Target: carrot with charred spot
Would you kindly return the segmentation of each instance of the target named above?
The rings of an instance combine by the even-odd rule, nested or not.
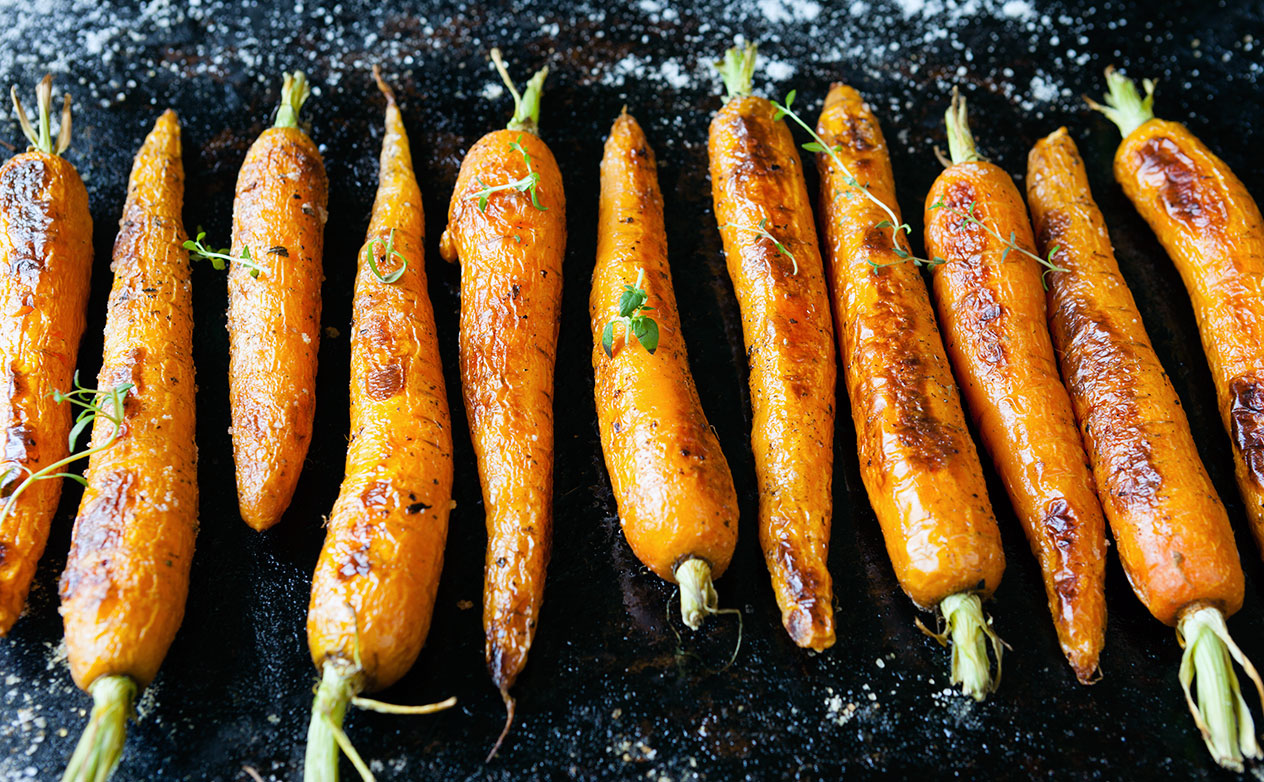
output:
[[[93,695],[91,719],[65,773],[66,782],[105,780],[118,760],[136,693],[153,679],[182,621],[198,524],[197,451],[195,441],[195,373],[192,355],[193,310],[189,262],[182,220],[184,181],[180,124],[173,110],[162,113],[135,159],[113,255],[114,280],[109,300],[102,366],[98,376],[100,414],[96,416],[92,434],[93,451],[85,475],[87,483],[74,527],[71,549],[60,587],[68,661],[76,684]],[[126,389],[126,394],[104,394],[109,389]]]
[[[13,87],[11,93],[23,129],[32,146],[0,166],[0,313],[0,384],[0,427],[4,440],[0,477],[0,637],[8,633],[22,610],[39,559],[43,553],[60,494],[61,477],[33,481],[14,497],[27,478],[62,461],[68,456],[67,438],[72,426],[69,405],[59,404],[52,396],[54,390],[70,390],[84,324],[93,257],[92,226],[86,190],[76,170],[61,154],[69,147],[71,130],[70,96],[66,94],[58,136],[51,133],[52,75],[43,77],[37,89],[39,132],[32,127]]]
[[[743,49],[730,49],[719,65],[729,95],[710,125],[708,149],[714,207],[732,282],[740,307],[750,372],[753,450],[759,487],[760,539],[785,628],[797,645],[821,651],[835,642],[832,584],[827,565],[832,507],[833,436],[836,372],[830,311],[816,231],[801,164],[792,135],[767,99],[750,94],[756,47],[749,44]]]
[[[1029,159],[1029,196],[1042,241],[1064,241],[1071,272],[1056,281],[1055,334],[1070,345],[1063,360],[1082,418],[1120,554],[1134,591],[1156,618],[1174,627],[1185,649],[1179,675],[1189,708],[1211,754],[1224,767],[1241,771],[1243,758],[1262,757],[1251,714],[1243,698],[1231,661],[1237,660],[1264,700],[1261,678],[1230,637],[1224,620],[1242,607],[1244,578],[1229,519],[1201,463],[1180,402],[1155,356],[1115,262],[1102,218],[1092,201],[1082,162],[1064,130],[1037,144]],[[1108,68],[1109,97],[1103,110],[1125,133],[1113,163],[1116,179],[1158,236],[1180,271],[1192,300],[1219,397],[1220,411],[1233,439],[1238,482],[1258,542],[1264,526],[1264,493],[1258,468],[1261,451],[1253,439],[1264,419],[1252,398],[1264,385],[1264,326],[1260,289],[1264,274],[1264,224],[1253,200],[1233,173],[1182,125],[1153,119],[1151,81],[1144,100],[1129,79]]]
[[[981,600],[991,596],[1001,579],[1006,563],[977,451],[972,440],[925,285],[914,263],[903,230],[893,245],[887,225],[892,221],[877,199],[900,218],[889,154],[878,120],[856,89],[835,83],[828,94],[816,129],[825,150],[816,155],[821,172],[821,218],[841,359],[857,437],[861,475],[884,536],[887,551],[902,589],[920,609],[939,611],[947,630],[934,636],[942,642],[952,639],[952,681],[978,700],[984,698],[999,677],[1001,647],[983,614]],[[997,658],[997,678],[990,675],[987,646],[990,639]]]
[[[231,264],[228,274],[228,325],[231,353],[229,370],[232,435],[240,512],[244,521],[258,531],[277,523],[292,499],[311,438],[315,405],[315,378],[320,329],[323,239],[329,185],[317,145],[298,126],[299,111],[311,91],[305,76],[298,71],[285,75],[280,105],[274,126],[263,132],[250,148],[240,170],[236,189]]]
[[[515,702],[508,692],[524,665],[537,625],[552,534],[553,449],[553,386],[566,233],[565,202],[560,172],[549,148],[537,134],[541,93],[548,68],[536,72],[521,95],[506,72],[498,50],[492,49],[492,58],[515,100],[515,114],[505,129],[486,134],[470,149],[461,165],[440,247],[443,259],[461,264],[460,361],[463,393],[484,496],[488,541],[485,569],[483,618],[488,666],[507,708],[506,726],[492,751],[493,756],[512,724]]]
[[[373,75],[387,102],[378,187],[365,243],[361,250],[353,303],[351,378],[351,435],[345,477],[328,523],[325,542],[314,575],[307,625],[310,655],[321,675],[310,723],[304,778],[309,782],[337,782],[340,746],[367,781],[372,779],[340,728],[348,705],[391,713],[427,714],[452,705],[456,700],[420,707],[395,706],[360,697],[360,693],[384,689],[402,677],[415,661],[427,636],[440,575],[450,510],[453,472],[450,420],[437,336],[424,266],[424,218],[407,135],[393,92],[374,67]]]
[[[716,436],[707,421],[690,371],[668,263],[662,196],[658,183],[655,157],[638,122],[624,110],[613,126],[602,156],[597,255],[590,298],[595,397],[603,449],[625,537],[639,559],[660,577],[680,585],[682,619],[696,630],[707,614],[718,611],[710,580],[721,575],[729,564],[737,539],[738,504],[732,477]],[[624,321],[617,331],[630,296],[653,322],[652,330],[637,332],[634,322]]]
[[[1105,106],[1089,102],[1115,122],[1124,136],[1114,157],[1114,177],[1155,234],[1180,273],[1194,309],[1204,350],[1214,379],[1222,421],[1232,441],[1236,476],[1255,540],[1264,553],[1264,216],[1238,176],[1184,125],[1155,118],[1152,110],[1154,82],[1146,79],[1144,99],[1131,80],[1111,68],[1106,73],[1109,91]]]

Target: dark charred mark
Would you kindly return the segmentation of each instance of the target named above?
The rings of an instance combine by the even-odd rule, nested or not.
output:
[[[1232,438],[1253,481],[1258,485],[1264,485],[1264,381],[1252,375],[1237,377],[1230,382],[1230,413]]]
[[[423,502],[419,501],[409,504],[406,508],[406,512],[409,514],[416,514],[424,511],[430,509],[431,506]]]
[[[289,257],[289,253],[287,248],[283,246],[275,246],[268,249],[266,253],[277,255],[283,257]]]
[[[47,192],[52,174],[47,164],[40,157],[28,157],[13,165],[6,166],[0,179],[0,209],[8,216],[7,227],[8,239],[12,247],[11,264],[7,272],[17,277],[28,287],[34,287],[43,271],[54,214]]]
[[[1194,162],[1184,153],[1176,142],[1167,137],[1155,137],[1146,141],[1137,152],[1141,159],[1138,175],[1146,182],[1157,189],[1161,203],[1168,216],[1192,228],[1200,230],[1212,227],[1223,227],[1228,221],[1222,200],[1211,193],[1204,193],[1202,186],[1203,179]]]
[[[84,568],[85,553],[107,551],[117,548],[130,521],[128,508],[136,481],[132,471],[117,471],[95,478],[93,499],[76,520],[74,545],[60,584],[60,594],[64,600],[86,588],[109,582],[108,560],[92,557],[85,558],[92,566]]]
[[[381,401],[392,398],[404,388],[404,373],[401,364],[393,363],[383,367],[374,367],[370,370],[366,383],[366,394],[375,401]]]

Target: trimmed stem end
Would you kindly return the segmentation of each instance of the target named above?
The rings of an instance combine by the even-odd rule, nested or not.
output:
[[[297,70],[292,73],[283,73],[283,83],[280,106],[273,127],[298,127],[299,114],[303,105],[311,93],[311,88],[304,71]]]
[[[945,120],[951,160],[953,164],[982,160],[978,152],[969,126],[966,99],[954,85],[950,106],[945,115]]]
[[[1232,663],[1237,660],[1264,700],[1264,687],[1256,670],[1229,635],[1223,614],[1218,609],[1207,606],[1196,606],[1182,614],[1177,627],[1178,639],[1184,647],[1179,673],[1179,679],[1192,715],[1214,760],[1224,768],[1239,772],[1243,771],[1243,758],[1259,759],[1263,756],[1255,734],[1253,718],[1243,697]],[[1197,703],[1191,693],[1191,682],[1196,687]]]
[[[698,630],[708,614],[715,614],[718,609],[718,597],[713,585],[710,565],[706,560],[692,556],[677,567],[674,574],[680,588],[680,601],[682,621],[692,630]]]
[[[349,703],[357,691],[356,678],[350,665],[327,659],[323,667],[321,680],[316,690],[309,727],[304,765],[304,782],[339,782],[340,738],[345,739],[342,726]],[[353,756],[353,764],[359,756]]]
[[[1100,112],[1118,126],[1123,136],[1127,137],[1136,129],[1154,117],[1153,108],[1153,100],[1156,83],[1153,79],[1143,79],[1142,83],[1145,94],[1144,99],[1133,81],[1116,70],[1112,65],[1105,70],[1108,92],[1104,99],[1106,106],[1085,97],[1086,101],[1091,108]]]
[[[962,686],[963,693],[972,697],[977,701],[983,701],[1000,683],[1003,643],[991,628],[989,620],[984,616],[979,595],[965,593],[959,593],[946,598],[939,604],[946,626],[945,635],[951,637],[951,682]],[[987,650],[990,641],[997,664],[996,678],[992,678]]]
[[[69,93],[64,94],[60,126],[55,140],[51,131],[51,117],[53,101],[52,84],[52,74],[46,74],[37,85],[37,120],[39,127],[38,131],[33,127],[18,94],[16,85],[12,85],[10,93],[22,131],[34,149],[48,155],[60,155],[69,147],[71,138],[71,99]]]
[[[513,131],[523,131],[538,135],[539,119],[544,82],[549,72],[547,65],[535,73],[528,82],[524,91],[520,94],[509,74],[499,49],[494,47],[489,54],[498,73],[514,98],[515,109],[514,113],[506,128]]]
[[[726,51],[723,59],[714,64],[723,79],[727,92],[726,101],[736,97],[751,94],[757,51],[757,44],[748,42],[741,46],[735,46]]]
[[[122,754],[126,737],[126,722],[132,714],[138,687],[134,680],[127,676],[111,675],[98,678],[89,688],[94,703],[89,722],[67,766],[61,782],[105,782],[113,772]]]

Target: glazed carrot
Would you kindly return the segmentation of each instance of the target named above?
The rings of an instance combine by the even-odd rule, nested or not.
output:
[[[98,386],[111,392],[99,394],[84,492],[61,585],[61,604],[69,665],[76,684],[94,696],[91,718],[66,772],[65,780],[103,780],[118,760],[136,693],[153,679],[183,619],[198,520],[197,453],[195,442],[195,381],[192,348],[193,318],[189,261],[181,217],[184,189],[180,124],[174,111],[168,110],[159,117],[135,159],[113,255],[114,280],[110,296]]]
[[[46,75],[38,86],[39,133],[32,128],[13,88],[12,95],[24,130],[32,146],[0,166],[0,338],[0,366],[4,391],[0,393],[0,429],[5,435],[0,468],[0,584],[0,635],[6,635],[22,610],[38,560],[43,552],[60,494],[59,463],[68,457],[67,437],[72,425],[70,409],[52,399],[52,391],[70,389],[85,318],[93,255],[92,226],[86,190],[75,168],[60,155],[69,146],[71,129],[70,98],[66,95],[58,137],[51,136],[52,78]],[[43,471],[50,479],[31,482],[19,497],[14,494],[30,475]]]
[[[1182,124],[1158,119],[1153,116],[1153,82],[1145,80],[1146,97],[1142,99],[1131,81],[1109,68],[1107,106],[1094,105],[1118,125],[1124,137],[1114,157],[1114,176],[1152,229],[1178,269],[1189,294],[1215,384],[1222,421],[1232,440],[1236,477],[1257,544],[1264,550],[1264,219],[1257,204],[1228,166]]]
[[[831,578],[826,566],[832,509],[833,430],[836,371],[831,320],[817,237],[801,164],[792,135],[767,99],[750,95],[756,47],[748,44],[745,50],[730,49],[719,67],[728,92],[726,102],[710,123],[708,147],[713,200],[730,275],[741,311],[746,351],[749,363],[752,412],[752,444],[759,487],[760,539],[785,628],[797,645],[818,650],[832,646],[835,640]]]
[[[737,538],[738,503],[731,474],[717,439],[706,418],[690,371],[668,264],[662,197],[658,184],[655,156],[636,120],[624,111],[613,125],[602,159],[597,255],[590,297],[596,405],[603,450],[626,540],[641,561],[663,579],[680,584],[682,618],[691,628],[698,628],[707,614],[716,612],[716,596],[710,580],[721,575],[729,564]]]
[[[314,574],[307,626],[311,657],[322,675],[313,707],[305,769],[307,782],[337,781],[340,727],[348,704],[391,713],[428,713],[454,704],[454,699],[433,706],[397,707],[358,697],[361,692],[385,689],[404,675],[418,657],[428,631],[443,560],[453,480],[452,441],[446,393],[424,263],[424,215],[405,128],[393,94],[374,67],[374,77],[387,100],[378,189],[364,246],[360,252],[353,304],[351,376],[351,436],[343,485],[328,521],[326,539]],[[366,779],[372,779],[353,750],[348,754]]]
[[[861,474],[900,586],[919,608],[941,612],[948,630],[939,639],[953,638],[952,679],[978,700],[993,689],[986,647],[990,635],[999,660],[1000,648],[983,613],[980,599],[990,597],[1001,580],[1005,559],[976,448],[971,438],[925,285],[916,266],[899,253],[911,254],[906,235],[899,231],[895,245],[886,226],[901,224],[887,145],[876,117],[855,89],[835,83],[828,94],[816,129],[826,151],[817,153],[821,174],[821,216],[840,355],[856,432]]]
[[[1136,594],[1159,621],[1175,626],[1185,650],[1179,675],[1193,716],[1213,757],[1223,766],[1241,771],[1243,757],[1260,758],[1251,714],[1241,696],[1230,658],[1237,659],[1264,698],[1259,676],[1228,634],[1225,618],[1242,607],[1245,580],[1227,515],[1200,461],[1184,412],[1150,345],[1131,296],[1120,277],[1102,218],[1091,198],[1083,165],[1071,139],[1061,130],[1037,144],[1029,159],[1029,197],[1042,242],[1063,245],[1058,262],[1070,271],[1053,275],[1053,335],[1067,346],[1063,361],[1123,564]],[[1101,107],[1126,135],[1115,157],[1115,175],[1175,261],[1189,289],[1219,393],[1222,416],[1234,439],[1238,480],[1258,536],[1262,494],[1251,440],[1257,407],[1250,401],[1255,372],[1264,370],[1264,310],[1257,293],[1264,274],[1264,230],[1257,207],[1229,169],[1181,125],[1152,119],[1152,83],[1144,101],[1130,80],[1108,68],[1109,107]],[[1197,681],[1197,706],[1189,692]]]
[[[290,503],[311,438],[315,401],[315,376],[320,328],[323,237],[328,189],[323,162],[314,142],[297,126],[298,114],[311,90],[303,73],[286,74],[275,126],[263,132],[250,148],[239,172],[234,205],[232,256],[241,260],[232,264],[228,275],[228,326],[231,352],[229,372],[233,446],[241,517],[258,531],[276,524]]]
[[[507,707],[506,733],[513,720],[514,702],[508,691],[523,667],[537,626],[552,532],[553,454],[553,384],[566,231],[564,195],[560,173],[551,151],[537,134],[541,92],[548,68],[536,72],[520,96],[508,75],[496,49],[491,54],[515,101],[515,112],[506,129],[485,134],[467,153],[458,175],[439,249],[445,260],[461,263],[460,362],[463,394],[483,491],[488,537],[485,571],[483,616],[487,664]]]
[[[939,175],[926,199],[926,251],[947,261],[934,267],[934,289],[947,349],[967,403],[1043,572],[1046,595],[1062,649],[1081,684],[1093,681],[1104,640],[1106,609],[1104,600],[1105,524],[1068,394],[1059,377],[1047,325],[1041,267],[1033,253],[1034,243],[1024,204],[1009,175],[977,155],[967,122],[965,101],[955,92],[947,117],[952,165]]]

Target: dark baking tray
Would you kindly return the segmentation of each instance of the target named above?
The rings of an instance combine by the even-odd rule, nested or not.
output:
[[[227,237],[237,167],[274,106],[282,68],[305,67],[321,90],[306,110],[333,183],[326,238],[325,328],[320,354],[318,425],[298,494],[281,525],[255,534],[237,518],[228,433],[224,277],[203,264],[195,270],[201,525],[185,624],[132,726],[118,780],[247,780],[246,765],[266,779],[298,779],[314,676],[303,633],[309,580],[342,471],[347,424],[348,332],[353,271],[374,191],[382,107],[367,70],[379,62],[401,95],[425,198],[429,271],[456,431],[456,508],[429,643],[410,674],[381,697],[409,704],[457,695],[457,708],[432,718],[351,714],[346,729],[383,779],[609,779],[692,780],[920,777],[1218,778],[1187,713],[1175,676],[1180,655],[1173,632],[1152,619],[1134,598],[1112,553],[1107,585],[1110,623],[1099,685],[1077,686],[1056,645],[1036,567],[999,483],[990,482],[1010,565],[990,611],[1012,647],[999,693],[980,706],[947,691],[947,654],[914,628],[915,611],[895,582],[857,471],[854,434],[840,388],[832,564],[840,641],[817,656],[795,649],[781,629],[756,537],[748,397],[738,315],[711,212],[705,150],[707,122],[718,105],[719,82],[701,66],[741,34],[764,43],[757,90],[778,96],[793,86],[813,118],[831,80],[848,80],[874,103],[891,144],[902,205],[919,236],[921,201],[938,169],[932,154],[949,85],[960,82],[969,96],[981,149],[1018,175],[1031,142],[1065,122],[1081,145],[1092,183],[1155,345],[1188,411],[1207,467],[1230,510],[1247,572],[1247,603],[1229,625],[1248,654],[1264,664],[1260,557],[1250,539],[1190,306],[1174,268],[1109,176],[1116,129],[1084,109],[1078,93],[1100,93],[1106,63],[1161,77],[1159,114],[1186,122],[1264,197],[1264,103],[1260,99],[1264,14],[1259,3],[1062,4],[1046,8],[1020,0],[844,2],[717,0],[680,8],[663,1],[493,4],[330,2],[279,5],[78,2],[0,3],[0,84],[30,86],[49,67],[76,96],[74,161],[91,193],[97,262],[81,368],[93,374],[99,362],[110,253],[133,154],[162,106],[173,105],[185,122],[188,227]],[[510,108],[485,60],[491,45],[502,46],[520,79],[543,63],[551,66],[541,126],[566,178],[570,229],[557,375],[556,544],[539,633],[519,686],[519,721],[498,759],[483,764],[504,712],[485,672],[479,606],[485,537],[480,493],[459,394],[457,359],[458,270],[439,261],[436,247],[461,155],[481,134],[504,123]],[[717,674],[736,636],[731,618],[679,640],[665,611],[674,591],[640,566],[622,539],[601,457],[593,406],[586,306],[593,253],[598,160],[608,125],[625,102],[643,123],[659,155],[675,279],[696,379],[741,491],[741,538],[732,567],[719,584],[721,602],[742,609],[746,633],[736,664]],[[83,725],[88,697],[74,689],[61,658],[56,592],[79,490],[68,484],[26,615],[0,645],[0,779],[56,779]],[[5,123],[2,138],[18,142],[17,124]]]

